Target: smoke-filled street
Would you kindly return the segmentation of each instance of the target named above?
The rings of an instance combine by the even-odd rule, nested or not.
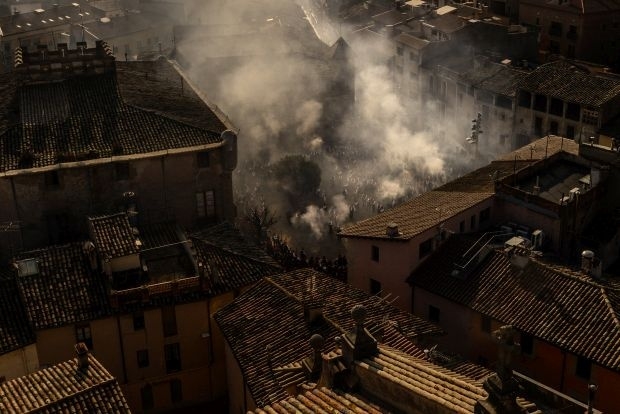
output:
[[[333,257],[341,251],[336,235],[339,227],[350,221],[364,218],[389,208],[408,198],[429,190],[485,162],[484,156],[474,159],[472,150],[465,141],[468,130],[454,120],[440,120],[434,102],[422,102],[412,107],[400,101],[385,55],[386,44],[381,41],[359,43],[344,24],[327,22],[327,15],[315,2],[305,1],[300,5],[282,0],[236,3],[234,10],[225,2],[213,2],[207,10],[198,5],[195,11],[203,27],[177,44],[179,59],[188,69],[192,77],[231,118],[239,130],[239,165],[235,173],[236,204],[241,227],[249,211],[258,207],[275,217],[268,231],[280,236],[295,248],[314,254],[327,254]],[[315,185],[300,184],[310,171],[287,164],[288,172],[278,165],[288,156],[300,155],[319,168],[320,180],[311,180]],[[287,175],[301,176],[296,180],[288,180]],[[340,33],[346,42],[337,40]]]

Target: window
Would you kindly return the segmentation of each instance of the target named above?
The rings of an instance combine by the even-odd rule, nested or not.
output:
[[[521,353],[527,355],[533,355],[534,349],[534,339],[532,335],[522,332],[520,336],[520,339]]]
[[[559,99],[555,98],[551,98],[550,102],[549,113],[555,115],[559,116],[563,116],[563,101]]]
[[[409,56],[410,60],[417,60],[417,56],[416,52],[410,51]]]
[[[502,95],[497,95],[496,98],[495,102],[496,106],[507,109],[511,109],[512,107],[512,101],[511,99],[507,97]]]
[[[591,361],[587,359],[582,357],[578,357],[577,359],[576,368],[576,375],[581,378],[583,379],[590,380],[591,374]]]
[[[141,395],[142,409],[144,410],[148,410],[153,408],[154,406],[154,402],[152,386],[148,383],[146,386],[141,389]]]
[[[60,185],[58,171],[50,171],[45,173],[44,177],[45,181],[45,186],[49,188],[56,188]]]
[[[554,121],[551,121],[550,124],[549,130],[550,134],[557,135],[559,127],[558,122]]]
[[[379,260],[379,250],[378,246],[371,245],[371,257],[372,261],[378,262]]]
[[[90,324],[84,324],[82,325],[76,325],[75,329],[76,333],[76,342],[82,342],[87,345],[88,349],[93,350],[93,343],[91,333]]]
[[[581,120],[580,119],[580,105],[578,104],[572,103],[568,103],[567,105],[565,118],[577,121]]]
[[[485,315],[481,315],[481,329],[482,331],[487,333],[491,333],[492,323],[491,318]]]
[[[549,34],[553,36],[561,36],[562,34],[562,24],[558,22],[551,22],[551,24],[549,30]]]
[[[371,278],[370,281],[370,291],[371,295],[375,295],[381,292],[382,288],[381,289],[381,284],[380,282],[376,280]]]
[[[464,233],[465,231],[465,221],[461,221],[459,224],[459,231],[460,233]]]
[[[531,95],[529,92],[525,91],[520,91],[519,94],[518,102],[520,107],[530,108],[531,106]]]
[[[197,162],[198,168],[208,168],[210,165],[210,153],[207,151],[202,151],[197,153]]]
[[[575,56],[575,45],[571,44],[568,44],[567,49],[567,57],[570,58],[574,58]]]
[[[165,337],[176,335],[177,331],[176,314],[174,305],[170,306],[166,306],[161,308],[162,315],[163,333]]]
[[[535,117],[535,126],[534,124],[535,133],[536,135],[541,136],[542,134],[542,123],[543,121],[541,117]]]
[[[179,343],[174,343],[172,344],[167,344],[164,348],[165,358],[166,372],[169,373],[179,371],[181,370],[181,364],[180,347]]]
[[[476,224],[476,216],[474,215],[472,215],[470,219],[470,230],[475,230]]]
[[[439,323],[440,319],[440,309],[431,305],[429,305],[428,312],[428,317],[429,321],[436,323]]]
[[[544,95],[536,94],[534,100],[534,110],[542,112],[546,112],[547,110],[547,97]]]
[[[127,180],[129,177],[129,164],[127,163],[116,163],[115,166],[115,176],[116,180]]]
[[[488,207],[479,212],[479,221],[481,224],[489,220],[490,220],[491,214],[491,209],[492,208]]]
[[[136,331],[141,330],[145,328],[145,324],[144,313],[142,311],[134,313],[133,318],[133,329]]]
[[[213,190],[207,190],[209,191],[200,192],[196,193],[197,213],[199,218],[215,218],[215,196]]]
[[[566,130],[566,137],[572,139],[575,137],[575,127],[571,125],[567,125]]]
[[[138,350],[137,353],[137,363],[139,368],[149,367],[149,357],[148,350]]]
[[[174,404],[175,403],[181,402],[183,398],[182,393],[182,384],[181,380],[177,379],[174,379],[170,382],[170,386],[171,400]]]
[[[428,255],[432,252],[432,238],[429,238],[429,239],[423,242],[419,245],[419,257],[420,259],[427,256]]]
[[[399,46],[397,46],[397,55],[399,56],[403,56],[404,52],[404,51],[403,47]]]
[[[560,43],[556,41],[552,40],[550,40],[549,45],[549,49],[550,53],[555,54],[559,54],[560,52]]]

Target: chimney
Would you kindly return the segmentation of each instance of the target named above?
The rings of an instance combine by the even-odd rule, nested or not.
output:
[[[389,222],[386,228],[386,235],[391,238],[399,237],[400,233],[398,227],[398,225],[394,222]]]
[[[313,350],[312,356],[309,357],[303,360],[302,364],[307,374],[311,380],[316,381],[320,376],[323,364],[322,349],[324,345],[324,339],[320,334],[315,334],[311,336],[309,341],[310,345]]]
[[[602,278],[602,263],[600,259],[596,257],[594,252],[590,250],[584,250],[581,255],[582,258],[581,263],[581,269],[584,274],[589,275],[595,278]]]
[[[516,246],[515,246],[510,250],[509,255],[511,264],[518,269],[523,270],[530,263],[529,251],[528,249]]]
[[[367,313],[366,308],[362,305],[355,305],[351,311],[351,315],[355,323],[355,327],[353,331],[344,335],[342,339],[342,347],[345,360],[349,363],[354,360],[358,360],[370,357],[376,355],[378,351],[376,340],[365,327],[365,321]]]
[[[95,272],[98,271],[98,260],[95,245],[89,240],[83,244],[83,252],[87,259],[89,263],[91,271]]]
[[[88,348],[85,343],[79,342],[74,346],[76,354],[78,360],[78,364],[77,369],[83,373],[87,371],[89,367],[89,352]]]

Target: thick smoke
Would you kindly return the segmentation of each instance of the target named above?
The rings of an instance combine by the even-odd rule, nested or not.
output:
[[[347,29],[328,22],[312,0],[301,0],[305,15],[300,6],[285,0],[248,0],[237,2],[198,2],[188,11],[205,27],[196,29],[208,34],[177,43],[178,53],[192,76],[212,100],[225,111],[239,128],[239,164],[234,183],[240,216],[250,207],[263,203],[280,216],[275,232],[282,234],[298,248],[318,254],[319,244],[331,248],[338,245],[335,235],[339,227],[352,220],[358,220],[391,207],[407,198],[429,190],[485,161],[481,158],[473,160],[473,150],[465,145],[465,137],[469,132],[469,121],[444,119],[439,116],[439,108],[432,102],[403,103],[385,59],[394,46],[385,41],[364,42],[362,51],[354,49],[347,62],[355,79],[355,101],[351,108],[343,108],[332,100],[334,83],[333,70],[328,61],[327,48],[315,35],[315,31],[329,46],[336,41],[340,32],[346,35]],[[297,198],[283,192],[271,173],[271,166],[285,155],[301,154],[320,165],[323,181],[316,193]],[[307,22],[316,23],[314,29]]]

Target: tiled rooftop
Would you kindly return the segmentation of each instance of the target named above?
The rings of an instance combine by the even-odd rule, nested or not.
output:
[[[276,266],[278,266],[277,262],[263,250],[254,244],[251,244],[241,236],[240,232],[231,224],[227,222],[225,222],[202,229],[196,230],[191,234],[191,238],[195,240],[201,240],[225,251]]]
[[[384,212],[346,227],[339,233],[340,237],[380,238],[398,240],[408,240],[425,231],[439,224],[447,219],[480,203],[493,197],[493,192],[480,192],[446,191],[433,190],[416,197]],[[397,224],[400,235],[390,238],[386,233],[387,225],[392,222]],[[441,213],[438,211],[441,206]]]
[[[21,301],[16,281],[11,273],[1,274],[3,270],[0,270],[0,355],[19,349],[35,342],[35,335],[29,322],[22,302]]]
[[[294,397],[290,397],[255,410],[250,413],[259,414],[290,413],[322,413],[326,412],[343,413],[358,413],[387,414],[391,411],[371,402],[356,394],[344,392],[323,387],[314,388],[306,386],[304,391]]]
[[[74,77],[51,83],[26,84],[17,88],[6,84],[17,82],[9,75],[4,75],[0,87],[4,92],[0,101],[3,115],[0,119],[0,172],[24,168],[48,166],[62,162],[79,161],[123,155],[131,155],[221,143],[220,133],[226,128],[218,116],[187,84],[172,64],[164,59],[153,62],[117,62],[117,73]]]
[[[137,235],[134,235],[126,213],[118,213],[113,215],[94,217],[89,218],[89,223],[94,240],[93,242],[102,258],[114,258],[136,254],[140,251],[136,243]]]
[[[480,89],[507,96],[514,96],[516,92],[519,83],[527,73],[527,72],[504,65],[491,62],[485,62],[460,76],[470,85]]]
[[[470,247],[472,242],[467,238],[453,236],[408,278],[410,284],[448,299],[523,331],[563,349],[592,360],[598,364],[616,370],[620,369],[620,284],[616,281],[604,281],[596,280],[565,268],[544,263],[538,259],[531,258],[530,263],[523,271],[513,266],[507,256],[500,250],[492,252],[464,280],[451,276],[456,259]]]
[[[579,155],[579,145],[574,140],[552,135],[541,138],[512,152],[502,155],[497,158],[498,161],[506,161],[521,160],[525,161],[530,160],[537,161],[553,155],[561,151],[575,155]]]
[[[302,269],[297,271],[266,277],[216,314],[216,319],[239,364],[253,397],[259,406],[274,403],[286,397],[282,381],[290,381],[294,379],[274,376],[269,366],[280,367],[298,361],[309,355],[311,351],[308,341],[312,334],[319,333],[325,338],[325,349],[331,349],[335,347],[334,338],[353,328],[350,311],[354,304],[364,304],[367,310],[367,327],[375,331],[383,326],[385,320],[398,324],[399,330],[384,338],[386,344],[391,345],[404,340],[408,343],[426,336],[441,334],[440,330],[433,325],[389,305],[377,297],[373,297],[314,270]],[[324,302],[323,313],[327,323],[306,325],[302,302],[304,297]]]
[[[439,405],[449,408],[453,413],[472,413],[477,401],[485,398],[489,395],[482,387],[482,383],[473,381],[468,378],[454,373],[423,360],[418,359],[384,346],[380,346],[378,355],[355,362],[357,368],[379,372],[383,378],[390,382],[396,383],[407,388],[412,388]]]
[[[133,61],[129,62],[117,61],[116,66],[117,81],[120,93],[124,101],[129,105],[162,115],[195,127],[200,128],[219,134],[228,128],[220,117],[227,118],[210,103],[205,102],[199,95],[182,80],[181,75],[175,65],[165,59],[160,58],[154,61]]]
[[[88,21],[98,19],[105,15],[103,12],[87,4],[78,5],[76,6],[70,4],[57,7],[49,7],[40,12],[34,11],[27,13],[14,14],[0,17],[0,31],[4,36],[21,35],[21,36],[28,35],[27,32],[42,30],[62,30],[56,26],[79,24],[84,21]]]
[[[447,219],[480,203],[492,197],[495,192],[493,177],[500,180],[530,165],[533,161],[537,161],[562,151],[572,154],[578,154],[578,145],[572,140],[550,135],[549,140],[545,137],[517,150],[502,156],[489,164],[443,185],[431,191],[411,199],[391,209],[362,221],[347,226],[339,233],[340,237],[383,238],[385,239],[407,240],[439,224]],[[397,237],[389,238],[386,234],[387,225],[392,222],[396,223],[401,234]],[[437,210],[441,206],[441,215]]]
[[[93,357],[89,355],[89,366],[87,370],[79,370],[77,359],[66,361],[26,376],[11,380],[0,384],[0,412],[7,414],[14,414],[39,413],[43,414],[60,413],[74,413],[129,414],[130,410],[116,379]]]
[[[427,40],[416,37],[410,34],[402,33],[396,37],[395,42],[402,43],[417,50],[422,49],[427,46],[430,42]]]
[[[597,107],[607,102],[611,99],[620,94],[620,78],[613,78],[589,73],[586,69],[568,61],[558,60],[540,66],[523,78],[520,88],[528,91],[561,99],[567,102],[577,103]]]
[[[50,328],[103,318],[111,314],[104,278],[91,272],[87,255],[83,252],[83,243],[73,243],[68,245],[56,246],[51,246],[44,249],[21,253],[17,259],[36,259],[38,266],[38,273],[27,276],[16,276],[19,289],[29,319],[36,330]]]

